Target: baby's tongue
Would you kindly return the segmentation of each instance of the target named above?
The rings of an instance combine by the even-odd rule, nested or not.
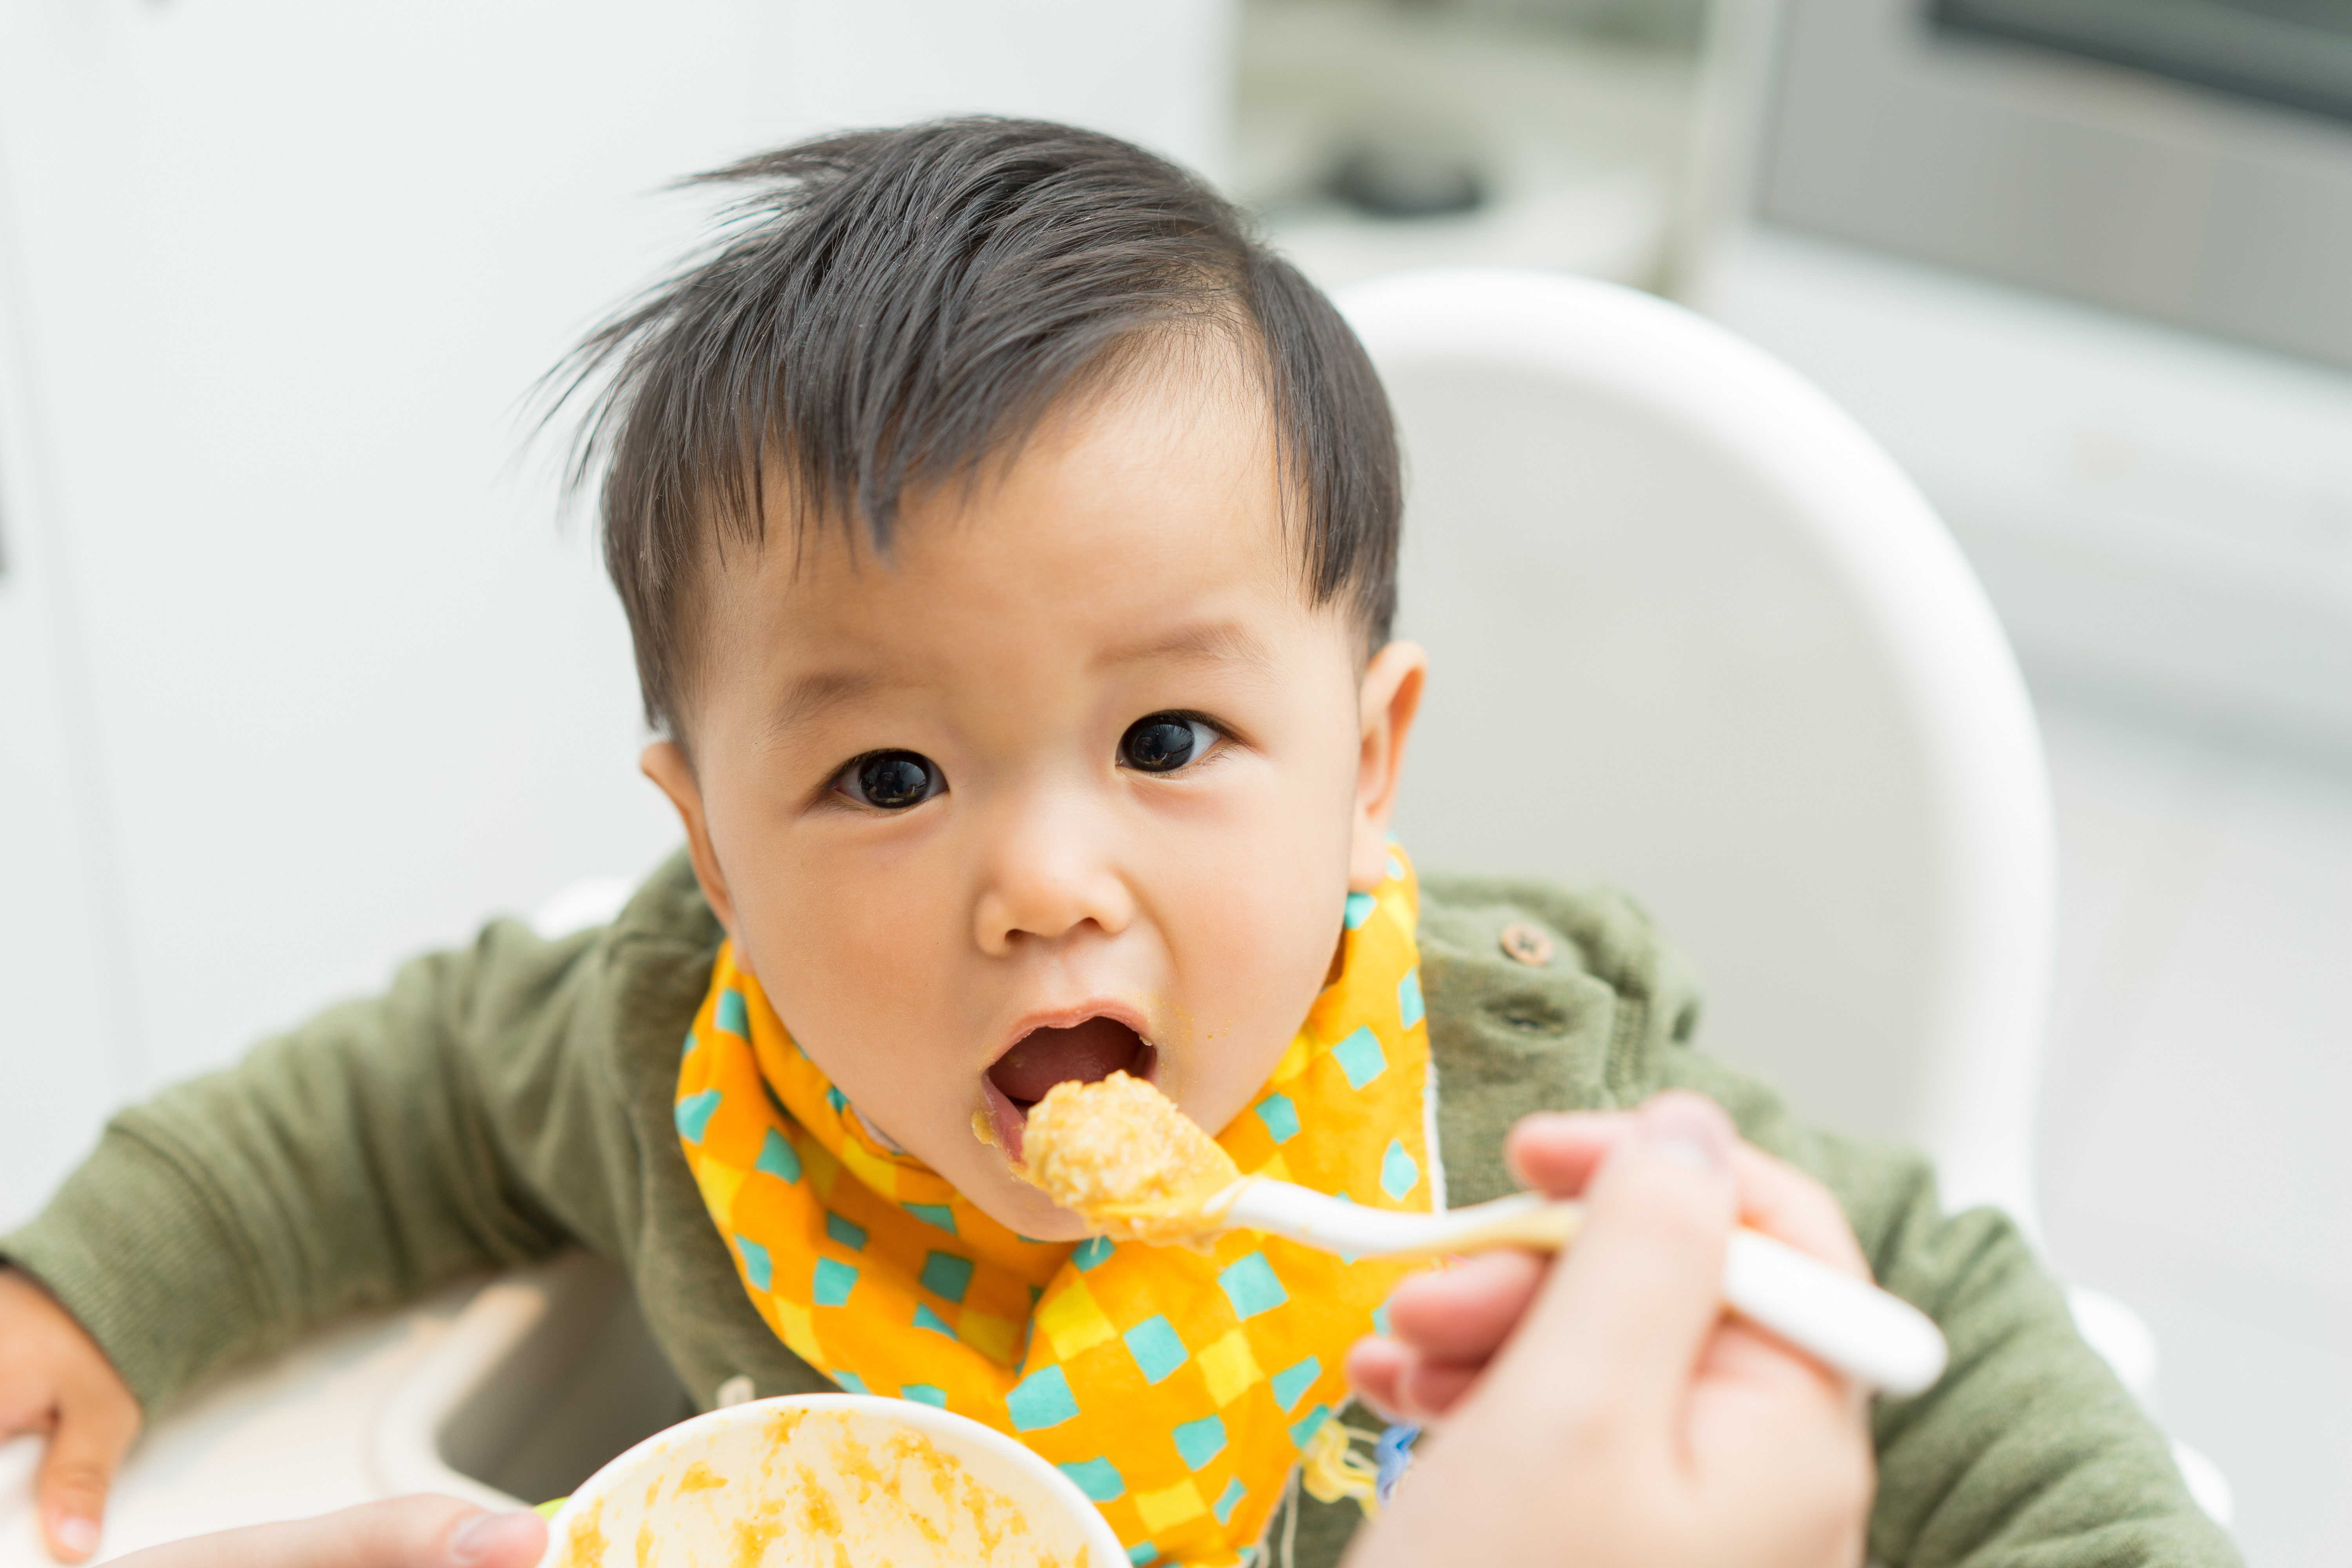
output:
[[[1024,1110],[1057,1083],[1071,1080],[1095,1082],[1121,1068],[1137,1077],[1144,1076],[1144,1046],[1132,1028],[1109,1018],[1094,1017],[1070,1027],[1038,1029],[1022,1039],[990,1068],[988,1076],[1001,1092]]]

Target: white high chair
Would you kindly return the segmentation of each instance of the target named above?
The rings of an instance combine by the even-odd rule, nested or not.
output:
[[[2032,1132],[2053,938],[2054,845],[2049,783],[2030,702],[2013,658],[1978,582],[1924,497],[1860,426],[1791,370],[1705,318],[1630,289],[1559,275],[1495,270],[1415,273],[1362,286],[1340,301],[1386,381],[1404,445],[1409,485],[1399,630],[1431,649],[1430,693],[1409,757],[1398,832],[1424,868],[1606,880],[1633,892],[1696,962],[1706,999],[1698,1043],[1764,1072],[1816,1121],[1919,1142],[1937,1160],[1948,1205],[2000,1203],[2034,1232]]]
[[[1385,378],[1404,438],[1411,479],[1401,629],[1433,650],[1432,696],[1413,746],[1400,833],[1424,868],[1605,879],[1635,891],[1698,963],[1707,1002],[1699,1043],[1769,1075],[1815,1120],[1918,1141],[1940,1162],[1948,1205],[1995,1201],[2035,1228],[2030,1134],[2052,941],[2053,867],[2048,782],[2022,682],[1979,587],[1929,507],[1884,453],[1814,387],[1717,325],[1644,294],[1552,274],[1443,271],[1382,280],[1341,299]],[[672,1416],[677,1394],[617,1273],[578,1256],[394,1316],[355,1322],[210,1387],[152,1431],[118,1483],[109,1551],[421,1489],[470,1497],[542,1496]],[[27,1486],[37,1445],[0,1443],[0,1568],[42,1563]],[[562,889],[531,918],[551,937],[611,917],[631,884],[603,877]],[[2200,1499],[2226,1512],[2226,1486],[2214,1472]]]
[[[1409,484],[1398,630],[1431,650],[1430,689],[1407,763],[1398,831],[1424,869],[1605,880],[1633,892],[1696,963],[1706,1002],[1697,1044],[1760,1071],[1818,1123],[1918,1143],[1936,1160],[1948,1209],[1996,1203],[2040,1242],[2032,1147],[2054,937],[2055,847],[2050,779],[2018,665],[1978,580],[1924,496],[1854,420],[1792,370],[1707,319],[1634,289],[1553,273],[1463,268],[1394,276],[1344,291],[1339,301],[1384,378],[1404,447]],[[2156,1341],[2136,1311],[2104,1293],[2070,1291],[2076,1324],[2143,1403],[2154,1404]],[[2231,1491],[2210,1459],[2174,1445],[2198,1501],[2226,1524]]]

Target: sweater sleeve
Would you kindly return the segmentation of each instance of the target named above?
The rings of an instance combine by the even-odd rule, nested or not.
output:
[[[492,923],[470,948],[408,963],[382,996],[339,1005],[257,1048],[237,1067],[182,1084],[113,1118],[95,1152],[29,1225],[0,1240],[0,1257],[38,1278],[98,1340],[144,1406],[173,1396],[226,1362],[282,1345],[343,1312],[410,1300],[452,1275],[541,1258],[572,1241],[612,1256],[622,1217],[635,1140],[596,1079],[611,1067],[593,1037],[611,1032],[615,947],[629,942],[628,916],[617,926],[551,944],[513,921]]]
[[[1810,1171],[1843,1202],[1879,1283],[1935,1318],[1951,1346],[1950,1368],[1937,1386],[1915,1399],[1880,1401],[1874,1415],[1880,1480],[1869,1533],[1873,1559],[1900,1568],[2221,1568],[2242,1562],[2233,1543],[2191,1500],[2163,1436],[2074,1329],[2063,1299],[2011,1222],[1989,1208],[1945,1216],[1927,1162],[1908,1151],[1812,1131],[1800,1125],[1775,1094],[1716,1059],[1683,1047],[1660,1053],[1664,1082],[1705,1091],[1732,1112],[1748,1141]]]

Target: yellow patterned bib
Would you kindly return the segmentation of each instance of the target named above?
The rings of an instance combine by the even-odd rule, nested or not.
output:
[[[1341,1359],[1354,1339],[1382,1326],[1381,1304],[1413,1264],[1341,1260],[1252,1232],[1226,1235],[1210,1256],[1098,1238],[1076,1244],[1028,1241],[994,1222],[921,1163],[880,1145],[791,1036],[728,945],[685,1047],[676,1117],[686,1156],[756,1309],[792,1351],[848,1391],[905,1397],[944,1407],[1010,1434],[1062,1468],[1101,1509],[1136,1564],[1232,1565],[1260,1535],[1301,1452],[1347,1395]],[[1258,1098],[1216,1139],[1244,1172],[1286,1179],[1382,1208],[1433,1207],[1431,1079],[1415,942],[1417,888],[1402,852],[1391,852],[1389,878],[1371,894],[1349,895],[1340,965]]]

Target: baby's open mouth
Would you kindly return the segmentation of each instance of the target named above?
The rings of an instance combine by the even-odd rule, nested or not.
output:
[[[1130,1026],[1099,1015],[1066,1027],[1038,1027],[1021,1038],[985,1072],[983,1081],[991,1128],[1000,1147],[1016,1163],[1021,1159],[1023,1132],[1028,1110],[1057,1083],[1066,1081],[1096,1082],[1118,1070],[1149,1081],[1156,1066],[1156,1052]]]

